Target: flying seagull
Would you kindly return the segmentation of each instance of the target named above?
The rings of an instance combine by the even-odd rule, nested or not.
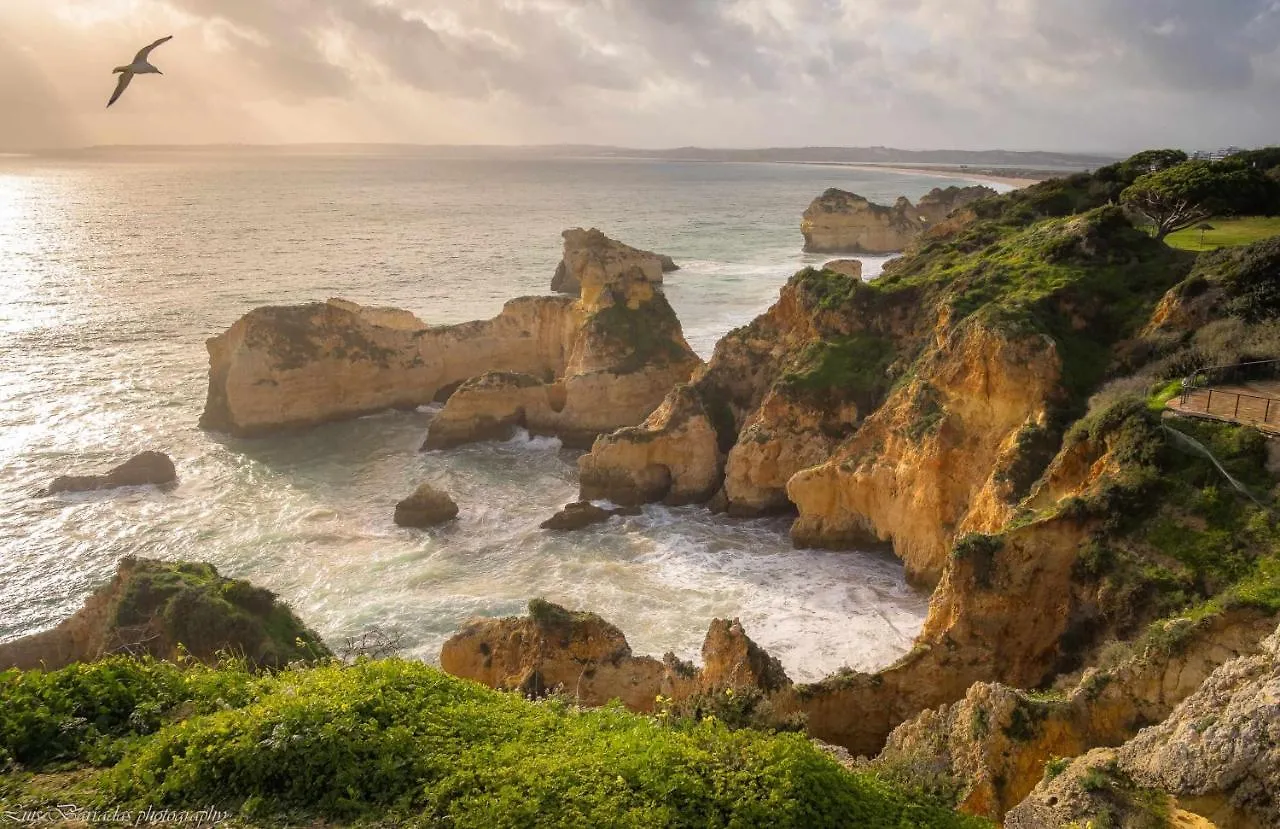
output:
[[[140,74],[164,74],[148,61],[150,53],[157,47],[172,39],[172,36],[167,36],[157,40],[139,51],[130,65],[115,68],[112,72],[120,74],[117,86],[107,105],[108,108],[117,101],[129,85],[135,75]]]

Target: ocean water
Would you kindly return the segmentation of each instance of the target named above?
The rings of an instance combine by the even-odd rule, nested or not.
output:
[[[203,560],[277,591],[334,646],[373,624],[400,630],[408,655],[434,662],[444,639],[470,616],[516,614],[535,595],[597,611],[623,628],[636,652],[694,657],[712,617],[741,617],[750,635],[780,658],[794,678],[815,679],[844,665],[865,669],[886,665],[907,650],[926,613],[927,597],[906,586],[899,563],[880,553],[794,551],[783,519],[745,521],[711,516],[700,508],[647,507],[642,515],[567,535],[544,533],[537,525],[576,495],[576,453],[539,437],[420,454],[429,410],[378,415],[288,436],[242,441],[198,430],[208,369],[204,342],[254,306],[336,297],[407,308],[434,325],[490,317],[511,297],[547,292],[565,227],[596,226],[628,243],[670,254],[684,267],[668,280],[667,293],[694,348],[707,357],[720,336],[766,309],[795,269],[824,260],[800,253],[799,213],[824,188],[837,185],[883,201],[955,182],[928,176],[815,166],[604,161],[445,161],[403,154],[99,153],[0,158],[0,642],[45,629],[72,613],[124,555]],[[100,471],[148,448],[169,452],[180,470],[177,487],[36,498],[32,494],[58,473]],[[390,521],[395,502],[424,480],[446,487],[462,507],[461,520],[429,532],[401,530]],[[885,260],[870,258],[866,272],[876,274]]]

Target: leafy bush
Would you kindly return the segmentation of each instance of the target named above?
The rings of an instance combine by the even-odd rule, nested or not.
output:
[[[1280,238],[1273,238],[1250,246],[1238,252],[1235,265],[1223,283],[1229,299],[1227,306],[1229,313],[1249,323],[1259,323],[1280,317]]]
[[[365,660],[351,667],[335,663],[256,676],[241,664],[212,668],[116,658],[51,672],[0,673],[0,754],[34,768],[53,762],[93,762],[93,749],[114,741],[102,758],[115,766],[81,782],[102,792],[98,805],[206,807],[211,804],[263,816],[269,811],[316,817],[444,822],[453,827],[574,826],[977,827],[985,822],[921,804],[871,775],[848,773],[802,736],[733,731],[715,720],[672,725],[614,708],[583,711],[559,702],[533,703],[456,679],[421,663]],[[22,786],[22,778],[0,774],[5,791]]]
[[[87,664],[76,664],[55,672],[10,670],[0,674],[0,752],[23,766],[36,768],[58,761],[98,762],[114,754],[114,741],[155,732],[170,713],[183,704],[196,703],[192,710],[211,710],[218,705],[242,703],[248,700],[253,678],[243,666],[234,662],[218,670],[195,666],[185,669],[171,663],[118,657]]]

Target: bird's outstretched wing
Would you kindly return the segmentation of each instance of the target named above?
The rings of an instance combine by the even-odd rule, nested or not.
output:
[[[117,86],[107,105],[108,108],[118,100],[133,79],[134,73],[129,71],[121,72]]]
[[[134,62],[137,63],[145,62],[148,58],[152,50],[172,39],[172,35],[159,39],[140,50],[135,57]]]

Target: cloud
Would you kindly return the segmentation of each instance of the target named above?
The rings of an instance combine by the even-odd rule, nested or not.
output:
[[[1272,105],[1280,88],[1280,2],[1273,0],[713,0],[94,0],[54,0],[21,13],[9,9],[6,28],[40,39],[63,27],[54,46],[79,67],[99,58],[100,44],[144,42],[163,24],[183,35],[163,57],[177,68],[146,95],[193,116],[149,114],[148,130],[183,136],[196,131],[280,140],[547,141],[665,145],[873,144],[1125,150],[1155,144],[1261,143],[1280,133],[1280,118]],[[46,116],[58,124],[31,131],[132,140],[136,128],[114,121],[104,126],[82,116]],[[66,78],[47,81],[72,110],[89,92]],[[93,11],[92,32],[74,22]]]

